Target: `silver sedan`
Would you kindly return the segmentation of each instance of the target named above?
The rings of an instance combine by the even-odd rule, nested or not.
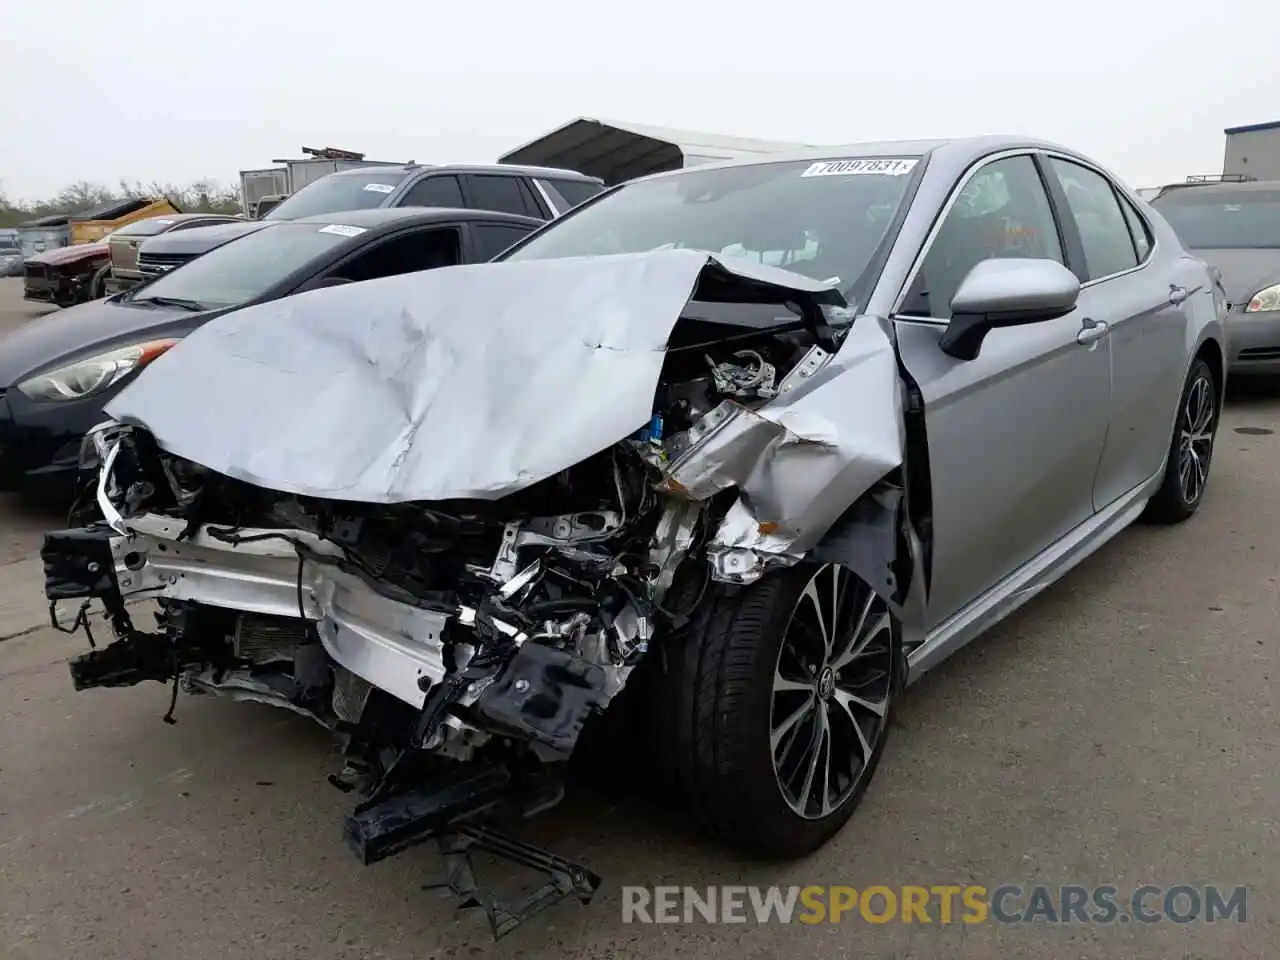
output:
[[[223,315],[156,360],[106,408],[114,420],[91,434],[102,469],[92,496],[108,525],[48,535],[44,551],[50,598],[102,597],[120,639],[71,665],[79,688],[170,679],[178,689],[272,702],[352,732],[363,780],[377,795],[347,826],[367,861],[401,846],[411,808],[474,817],[536,769],[555,776],[589,718],[606,711],[625,684],[650,711],[644,734],[699,821],[728,842],[772,855],[797,856],[826,842],[848,818],[871,781],[904,688],[1140,518],[1167,524],[1191,518],[1204,498],[1224,384],[1223,295],[1205,264],[1187,253],[1165,221],[1099,164],[1059,146],[1016,138],[852,146],[656,175],[604,192],[487,263],[349,285]],[[401,758],[436,753],[485,780],[484,790],[420,781],[407,804]],[[134,593],[161,601],[165,636],[135,630],[121,598]]]

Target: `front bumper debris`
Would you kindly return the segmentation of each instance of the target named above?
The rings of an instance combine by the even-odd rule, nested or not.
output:
[[[585,905],[591,903],[602,879],[587,867],[500,833],[485,825],[485,819],[498,813],[501,818],[525,818],[546,802],[547,791],[540,782],[517,780],[504,767],[463,767],[435,780],[429,788],[409,790],[362,804],[347,820],[345,834],[348,846],[366,866],[415,846],[434,840],[445,862],[445,880],[427,886],[452,892],[462,909],[479,909],[485,914],[495,941],[561,900],[572,897]],[[477,883],[470,855],[474,849],[541,875],[545,882],[515,903],[504,902]]]
[[[365,676],[377,676],[388,692],[431,715],[428,694],[447,693],[446,670],[439,640],[448,619],[441,614],[418,610],[358,589],[339,571],[303,568],[300,580],[298,559],[280,556],[281,547],[268,540],[233,547],[201,533],[182,541],[180,527],[162,518],[133,518],[130,523],[153,531],[121,535],[105,524],[48,533],[41,551],[52,621],[62,601],[101,601],[109,613],[116,640],[71,660],[69,667],[75,690],[130,686],[147,681],[185,685],[190,692],[222,692],[235,687],[216,670],[196,673],[206,656],[198,645],[174,643],[173,622],[159,616],[164,633],[136,631],[125,608],[126,598],[201,596],[267,614],[303,616],[319,625],[332,660]],[[429,885],[451,891],[461,907],[481,910],[496,940],[566,897],[590,903],[602,880],[588,867],[505,836],[494,825],[526,816],[559,801],[560,785],[497,763],[448,763],[423,783],[405,774],[395,762],[372,782],[370,797],[356,807],[343,827],[346,843],[362,864],[371,865],[414,846],[434,841],[445,862],[444,881]],[[564,654],[530,644],[511,661],[515,674],[489,687],[475,706],[495,722],[567,751],[571,749],[584,718],[583,705],[603,702],[603,676],[574,666]],[[517,902],[506,903],[477,883],[470,857],[475,849],[542,875],[543,883]],[[524,689],[529,695],[505,705],[501,691]],[[542,700],[525,711],[519,705],[540,696]],[[529,676],[548,685],[529,690]],[[564,706],[555,706],[562,691]]]
[[[237,545],[218,539],[203,528],[184,539],[185,524],[159,516],[140,516],[128,521],[136,533],[112,536],[108,542],[112,566],[122,597],[150,596],[179,601],[194,601],[225,609],[308,621],[316,626],[322,646],[336,662],[413,707],[422,708],[428,690],[441,682],[446,674],[441,639],[450,618],[441,613],[409,606],[373,593],[360,579],[335,567],[299,559],[293,542],[301,542],[318,556],[339,557],[336,545],[298,530],[247,529],[239,532],[244,541]]]

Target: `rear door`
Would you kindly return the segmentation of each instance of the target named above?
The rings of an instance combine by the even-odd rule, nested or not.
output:
[[[1176,259],[1155,256],[1153,235],[1144,218],[1105,173],[1076,159],[1051,154],[1045,159],[1051,187],[1068,235],[1074,233],[1081,257],[1071,265],[1083,283],[1078,307],[1096,322],[1106,324],[1113,373],[1107,438],[1093,487],[1094,507],[1100,511],[1149,478],[1161,468],[1171,438],[1169,434],[1184,374],[1186,321],[1182,305],[1185,292],[1170,268],[1176,266]],[[1182,282],[1194,286],[1195,278]]]
[[[1037,164],[1030,151],[991,156],[974,167],[961,179],[927,242],[894,318],[900,356],[920,390],[926,429],[933,508],[933,547],[928,629],[937,628],[1093,516],[1092,486],[1106,437],[1110,386],[1110,357],[1107,343],[1088,332],[1085,312],[1078,309],[1056,320],[990,331],[977,358],[966,362],[945,355],[937,343],[950,318],[950,300],[969,269],[985,259],[1044,258],[1067,262],[1063,238]]]

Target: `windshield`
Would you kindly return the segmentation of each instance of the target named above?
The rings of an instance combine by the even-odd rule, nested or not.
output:
[[[242,305],[265,294],[281,281],[313,260],[347,241],[359,228],[308,223],[280,223],[226,243],[137,289],[130,299],[144,301],[154,298],[191,302],[208,309]]]
[[[1197,194],[1195,187],[1176,190],[1153,201],[1152,205],[1166,218],[1186,248],[1195,249],[1280,248],[1280,191],[1271,192],[1240,191],[1229,194]]]
[[[363,171],[359,173],[330,174],[309,184],[272,209],[263,219],[270,220],[290,220],[317,216],[339,211],[379,207],[405,178],[406,173],[397,170],[390,172]]]
[[[786,268],[821,281],[834,280],[847,292],[863,274],[901,204],[917,158],[846,158],[826,161],[791,161],[701,170],[695,168],[672,176],[627,184],[549,225],[504,259],[521,260],[624,253],[688,247]]]

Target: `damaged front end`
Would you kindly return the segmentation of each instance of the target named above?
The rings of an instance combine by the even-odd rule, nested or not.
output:
[[[433,447],[471,481],[448,488],[428,466],[386,483],[410,498],[353,494],[370,472],[322,487],[307,477],[280,480],[279,459],[237,458],[230,444],[198,458],[158,412],[154,432],[142,400],[123,394],[116,417],[89,437],[101,466],[94,495],[103,520],[87,528],[47,534],[44,550],[48,598],[103,601],[117,639],[72,662],[77,689],[160,680],[182,691],[269,703],[308,716],[346,738],[346,765],[333,781],[366,797],[347,825],[347,841],[365,863],[431,838],[452,856],[452,888],[484,908],[499,935],[530,911],[566,895],[588,900],[599,881],[584,868],[495,834],[486,826],[500,815],[543,808],[559,799],[558,773],[590,720],[607,709],[656,639],[683,626],[708,591],[756,580],[772,569],[825,553],[848,565],[900,609],[912,561],[902,555],[900,384],[887,328],[873,320],[854,324],[836,296],[781,270],[737,272],[687,250],[678,257],[630,257],[650,282],[660,270],[688,289],[653,325],[657,346],[627,345],[605,361],[616,374],[626,357],[653,370],[631,378],[648,389],[647,413],[605,445],[592,438],[589,417],[578,438],[595,449],[581,457],[571,442],[557,470],[477,467],[487,443],[511,446],[496,426],[488,436],[443,435],[427,428],[440,400],[404,403],[418,418],[392,462],[400,468]],[[466,849],[476,844],[547,873],[550,885],[519,908],[504,908],[477,892],[464,862]],[[135,628],[133,600],[157,600],[156,631]],[[566,390],[565,403],[610,406],[614,398]],[[602,336],[585,338],[597,357],[611,345]],[[252,360],[252,348],[239,343],[229,355]],[[566,301],[581,300],[582,284],[569,283]],[[171,353],[195,357],[190,341]]]

